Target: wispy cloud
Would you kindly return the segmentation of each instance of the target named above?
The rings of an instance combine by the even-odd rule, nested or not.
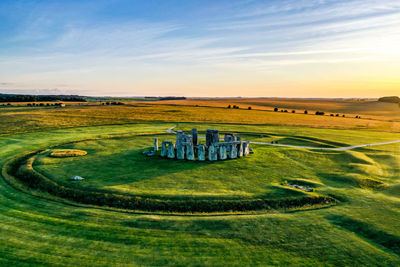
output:
[[[7,37],[0,40],[0,79],[7,80],[24,81],[24,86],[37,85],[43,88],[52,87],[62,83],[75,87],[96,87],[99,83],[110,84],[123,82],[131,87],[144,86],[150,89],[161,85],[143,80],[158,75],[159,79],[173,85],[183,81],[182,77],[189,77],[186,83],[201,82],[207,75],[212,76],[217,73],[226,78],[230,75],[238,79],[238,73],[244,73],[242,82],[264,79],[259,73],[273,71],[281,73],[295,65],[306,75],[313,74],[313,65],[331,70],[333,65],[343,65],[357,63],[396,62],[400,57],[397,47],[400,43],[400,1],[381,1],[366,0],[342,1],[240,1],[228,4],[220,4],[216,1],[207,2],[208,6],[178,11],[178,15],[162,18],[158,15],[136,13],[123,18],[103,16],[110,3],[84,4],[78,8],[73,4],[66,6],[32,4],[26,17],[19,17],[22,22],[11,31],[1,33]],[[215,79],[215,83],[223,83],[226,88],[232,81]],[[123,2],[115,12],[120,12],[125,7]],[[16,84],[8,85],[17,88]]]

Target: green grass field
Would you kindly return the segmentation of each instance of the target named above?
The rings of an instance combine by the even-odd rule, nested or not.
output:
[[[42,153],[33,164],[36,170],[61,183],[70,183],[69,178],[75,174],[87,178],[74,186],[136,194],[163,196],[227,197],[268,195],[277,199],[291,196],[295,197],[306,193],[281,185],[285,180],[314,187],[316,193],[333,197],[340,201],[334,206],[286,212],[278,210],[271,210],[245,214],[184,214],[138,213],[100,207],[70,204],[48,199],[28,191],[22,191],[9,184],[5,179],[0,179],[0,265],[10,266],[55,265],[85,266],[166,265],[182,266],[207,265],[212,266],[283,265],[302,266],[339,265],[396,266],[400,264],[400,234],[399,229],[400,213],[400,144],[376,146],[346,151],[327,151],[253,145],[255,154],[242,159],[214,163],[182,162],[165,159],[144,157],[139,153],[152,144],[152,138],[173,139],[174,135],[166,135],[164,130],[175,125],[177,120],[169,122],[126,124],[119,120],[120,125],[102,125],[112,121],[112,113],[104,121],[101,117],[92,118],[94,126],[90,126],[90,118],[76,120],[76,114],[72,113],[69,121],[66,113],[61,126],[50,118],[55,116],[47,114],[48,122],[38,123],[33,130],[21,122],[29,120],[29,111],[24,111],[16,122],[16,116],[1,116],[19,134],[11,134],[3,124],[3,134],[0,138],[0,167],[11,159],[28,152],[51,147],[81,149],[88,152],[87,156],[72,158],[51,158]],[[210,127],[226,131],[240,132],[242,137],[254,141],[278,141],[282,144],[304,145],[319,147],[335,147],[388,141],[400,139],[400,133],[393,130],[383,132],[378,129],[371,130],[345,126],[335,129],[315,127],[274,125],[241,122],[242,115],[238,114],[227,124],[201,123],[200,118],[194,123],[178,123],[177,127],[186,131],[196,126],[201,132]],[[143,108],[141,118],[154,116],[157,107],[152,107],[148,114]],[[161,108],[159,118],[167,119],[163,113],[167,108]],[[88,139],[96,139],[64,145],[60,144]],[[287,121],[298,115],[284,114]],[[325,117],[328,121],[320,124],[328,125],[331,118]],[[10,110],[2,113],[16,112]]]

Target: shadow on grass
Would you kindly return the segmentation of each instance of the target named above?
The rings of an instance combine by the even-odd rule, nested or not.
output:
[[[344,229],[348,231],[352,232],[366,240],[380,245],[390,250],[400,256],[400,237],[392,235],[377,229],[373,225],[345,216],[333,215],[329,215],[325,217],[334,225]]]
[[[181,221],[160,219],[144,218],[140,218],[133,220],[123,221],[121,224],[125,226],[142,229],[167,230],[179,231],[184,232],[196,232],[204,230],[209,231],[229,231],[231,228],[231,224],[229,221],[221,220],[201,220]]]
[[[352,187],[358,187],[357,181],[352,177],[347,176],[339,173],[338,174],[332,173],[317,173],[317,176],[323,179],[323,183],[329,186],[340,188],[347,187],[345,188]]]

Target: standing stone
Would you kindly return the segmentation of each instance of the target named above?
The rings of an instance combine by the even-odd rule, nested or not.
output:
[[[227,159],[227,148],[225,144],[221,145],[219,147],[219,154],[220,160],[224,160]]]
[[[176,144],[175,142],[176,152],[176,158],[181,160],[184,159],[184,147],[182,143],[183,141],[183,135],[184,135],[182,131],[177,131]]]
[[[237,149],[238,157],[242,157],[243,155],[243,142],[239,141],[241,142],[237,145]]]
[[[161,157],[166,157],[167,155],[167,147],[166,145],[168,141],[164,141],[162,142],[161,151]]]
[[[213,140],[212,138],[213,142],[214,143],[219,143],[219,134],[218,130],[213,130],[215,131],[213,135]]]
[[[177,136],[176,134],[176,147],[181,145],[181,144],[183,140],[183,132],[179,130],[179,131],[176,132]]]
[[[198,141],[198,135],[197,128],[193,128],[192,131],[192,135],[193,145],[197,145]]]
[[[243,155],[245,156],[249,154],[249,141],[244,141],[243,144]]]
[[[183,160],[185,158],[184,155],[185,154],[184,150],[184,146],[182,144],[178,145],[180,146],[176,145],[176,158],[180,160]]]
[[[187,160],[194,160],[194,148],[192,143],[190,143],[186,145],[186,154]]]
[[[158,151],[158,138],[155,138],[154,141],[154,150],[155,152]]]
[[[198,160],[200,161],[204,161],[205,159],[205,145],[202,145],[202,144],[198,146]]]
[[[210,145],[208,149],[209,151],[209,159],[210,161],[214,161],[218,160],[217,150],[215,146],[214,145]]]
[[[175,151],[174,146],[172,142],[169,142],[168,145],[167,150],[168,154],[168,158],[175,158]]]
[[[210,146],[212,144],[212,140],[213,130],[209,129],[207,129],[206,134],[206,146]]]
[[[188,134],[184,134],[183,137],[183,142],[186,142],[188,144],[193,144],[193,139],[192,135]]]
[[[210,146],[211,144],[218,143],[219,141],[219,134],[218,130],[208,129],[207,128],[206,135],[206,146]]]
[[[230,146],[230,150],[229,157],[231,159],[233,159],[237,158],[237,145],[234,143],[233,142]]]
[[[227,142],[236,141],[235,136],[233,133],[225,133],[224,138],[224,142]]]

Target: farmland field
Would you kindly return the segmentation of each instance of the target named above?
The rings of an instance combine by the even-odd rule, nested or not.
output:
[[[205,129],[218,129],[222,132],[234,131],[246,140],[267,142],[276,141],[280,144],[329,148],[400,140],[400,122],[386,120],[373,113],[374,118],[362,119],[285,113],[262,110],[229,110],[223,107],[180,105],[172,103],[129,103],[123,106],[70,106],[64,109],[33,107],[0,107],[0,164],[3,176],[0,182],[0,265],[77,265],[81,266],[140,265],[205,265],[216,266],[237,265],[305,265],[309,266],[332,265],[368,265],[395,266],[400,264],[399,206],[400,202],[400,143],[359,148],[352,150],[325,150],[252,144],[255,153],[244,158],[219,162],[196,162],[178,161],[155,157],[145,157],[140,153],[151,145],[154,137],[164,140],[174,140],[175,136],[164,131],[174,126],[184,132],[197,127],[203,136]],[[178,212],[138,210],[81,203],[56,197],[37,188],[31,187],[9,173],[10,161],[34,151],[38,152],[31,165],[35,171],[61,185],[81,190],[169,199],[199,199],[203,200],[256,199],[264,198],[275,200],[320,195],[336,200],[332,205],[310,205],[288,209],[260,209],[241,212]],[[86,151],[87,155],[81,157],[55,158],[47,156],[55,149],[76,149]],[[305,185],[313,189],[311,193],[286,186],[287,182]],[[84,181],[69,181],[74,174],[84,177]]]

